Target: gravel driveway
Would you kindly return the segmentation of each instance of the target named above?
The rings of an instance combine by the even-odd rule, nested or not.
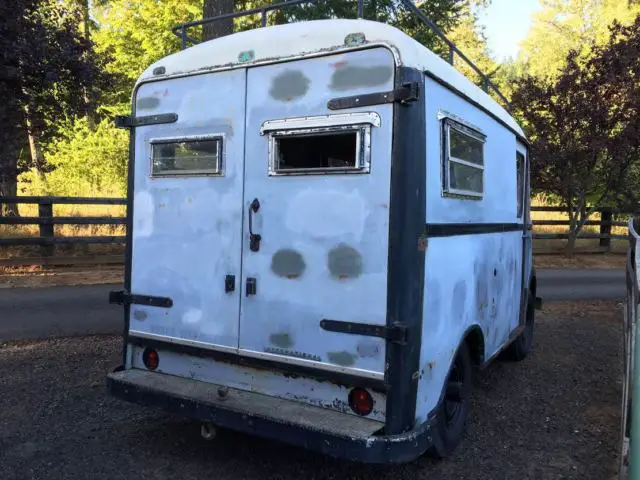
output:
[[[0,345],[0,479],[211,479],[222,480],[257,479],[365,479],[369,480],[436,479],[613,479],[616,472],[621,386],[621,305],[615,302],[552,303],[539,315],[533,354],[521,364],[497,362],[476,377],[471,424],[465,440],[452,458],[439,462],[428,459],[394,468],[371,467],[337,461],[310,452],[230,432],[223,432],[213,444],[201,440],[197,424],[116,400],[105,395],[104,374],[118,364],[121,346],[120,337],[87,337]]]

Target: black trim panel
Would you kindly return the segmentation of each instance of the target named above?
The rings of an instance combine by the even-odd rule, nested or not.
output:
[[[367,438],[340,436],[296,424],[294,419],[289,423],[277,422],[265,417],[230,410],[197,401],[185,396],[174,396],[160,390],[137,386],[107,376],[107,390],[116,398],[141,405],[161,408],[166,411],[203,422],[210,422],[218,426],[316,451],[331,457],[372,464],[400,464],[415,460],[432,445],[432,432],[436,423],[434,416],[417,428],[403,434],[392,436],[371,436]],[[114,371],[122,371],[121,366]]]
[[[187,345],[144,338],[133,335],[127,335],[127,342],[142,348],[150,347],[160,351],[164,350],[195,357],[208,358],[221,362],[274,371],[290,376],[303,376],[319,381],[327,381],[342,386],[352,388],[358,386],[382,393],[387,393],[388,387],[384,381],[349,374],[309,367],[297,364],[285,363],[267,359],[246,356],[235,353],[203,348]]]
[[[499,123],[510,131],[523,143],[527,146],[530,146],[529,141],[505,122],[493,113],[464,93],[448,82],[438,77],[432,72],[425,69],[424,74],[436,82],[483,112]]]
[[[424,88],[425,76],[421,71],[405,67],[398,67],[395,76],[395,87],[399,88],[408,83],[418,82],[423,85],[417,100],[406,104],[394,104],[392,153],[391,164],[388,271],[387,284],[387,328],[402,326],[406,331],[406,340],[404,344],[388,341],[386,345],[387,381],[389,388],[386,407],[386,434],[400,434],[414,428],[419,375],[422,332],[425,265],[425,250],[416,248],[424,231],[426,219],[426,110]]]
[[[519,223],[426,223],[424,234],[428,237],[441,237],[463,235],[498,233],[521,231],[523,230],[523,224]]]

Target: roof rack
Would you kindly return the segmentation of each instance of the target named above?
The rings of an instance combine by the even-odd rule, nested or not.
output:
[[[172,28],[172,32],[181,39],[183,49],[187,48],[188,43],[196,44],[200,41],[188,35],[188,29],[194,27],[201,26],[223,20],[240,18],[259,14],[261,19],[261,27],[266,27],[269,13],[288,7],[306,4],[316,5],[325,3],[325,0],[286,0],[282,2],[218,16],[190,22],[178,25]],[[487,94],[492,90],[504,104],[507,110],[511,111],[510,103],[486,74],[469,59],[444,33],[433,21],[410,0],[399,0],[399,2],[442,40],[448,46],[448,56],[447,61],[453,66],[456,54],[475,72],[481,77],[481,87]],[[357,0],[357,19],[364,19],[364,0]]]

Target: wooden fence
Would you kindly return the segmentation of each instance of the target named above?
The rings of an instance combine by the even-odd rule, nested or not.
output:
[[[126,236],[56,236],[55,225],[126,225],[126,217],[100,216],[54,216],[54,205],[126,205],[126,198],[54,197],[36,197],[20,196],[16,197],[0,197],[0,204],[34,204],[38,206],[38,216],[19,217],[11,216],[0,216],[0,225],[39,225],[39,236],[18,236],[0,237],[0,247],[38,246],[40,253],[40,257],[0,258],[0,266],[19,265],[118,264],[123,263],[123,255],[86,255],[82,256],[56,255],[55,245],[126,244]],[[599,239],[599,248],[610,249],[612,240],[628,240],[626,235],[612,233],[612,227],[622,227],[626,229],[630,213],[601,208],[598,212],[601,219],[588,221],[587,226],[598,226],[598,233],[583,231],[578,237],[582,239]],[[553,220],[536,219],[535,212],[565,213],[561,208],[550,206],[534,206],[532,210],[533,240],[566,240],[568,236],[568,219]],[[564,227],[564,232],[544,233],[540,227]]]
[[[54,216],[54,205],[86,205],[90,206],[111,205],[126,205],[126,199],[118,198],[66,197],[43,196],[41,197],[19,196],[17,197],[0,197],[0,204],[30,204],[38,206],[38,216],[0,216],[0,225],[39,225],[39,236],[18,236],[0,237],[0,247],[39,246],[41,257],[0,258],[0,266],[15,265],[50,265],[123,263],[123,255],[86,255],[81,257],[61,256],[55,257],[55,245],[124,244],[126,243],[126,236],[55,236],[55,225],[124,225],[127,217],[99,216]]]

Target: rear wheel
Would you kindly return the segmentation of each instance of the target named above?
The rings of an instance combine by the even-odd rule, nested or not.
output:
[[[462,439],[468,419],[470,407],[470,397],[472,386],[472,364],[467,345],[463,342],[459,348],[445,384],[445,389],[442,401],[438,408],[437,423],[434,430],[433,440],[434,444],[428,453],[438,458],[448,457],[455,449]]]
[[[512,361],[521,361],[528,355],[532,347],[534,330],[535,316],[535,309],[534,296],[530,291],[526,310],[525,327],[521,334],[505,349],[504,356],[505,358]]]

